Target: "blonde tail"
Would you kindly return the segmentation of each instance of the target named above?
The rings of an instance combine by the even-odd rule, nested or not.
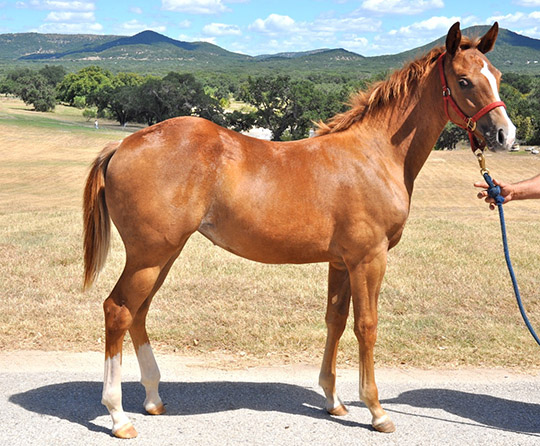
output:
[[[84,281],[83,290],[88,289],[96,279],[104,264],[108,253],[110,241],[110,220],[105,198],[105,175],[108,164],[120,144],[118,141],[107,145],[93,162],[86,183],[83,200],[84,238]]]

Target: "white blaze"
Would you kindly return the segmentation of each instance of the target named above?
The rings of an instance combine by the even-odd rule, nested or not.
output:
[[[488,65],[486,61],[484,61],[484,65],[480,72],[486,77],[490,85],[496,102],[501,100],[497,87],[497,82],[495,77],[489,69]],[[500,107],[501,111],[503,115],[507,122],[507,140],[510,145],[514,143],[516,132],[516,128],[509,118],[505,107]]]

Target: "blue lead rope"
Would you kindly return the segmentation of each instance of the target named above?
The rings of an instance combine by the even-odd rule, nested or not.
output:
[[[502,237],[505,259],[512,282],[518,306],[523,319],[529,331],[539,346],[540,344],[540,340],[533,328],[528,318],[524,308],[522,302],[517,282],[510,258],[507,239],[505,221],[503,207],[504,197],[500,194],[501,190],[499,186],[495,186],[488,172],[484,172],[483,175],[486,182],[489,186],[487,190],[488,195],[495,200],[499,213],[501,227]]]

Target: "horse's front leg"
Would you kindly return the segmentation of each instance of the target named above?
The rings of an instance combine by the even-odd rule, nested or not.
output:
[[[333,415],[345,415],[348,411],[337,395],[336,388],[336,360],[339,341],[344,331],[349,311],[351,294],[350,288],[349,275],[345,265],[335,265],[329,264],[328,287],[328,299],[326,315],[327,334],[327,338],[319,379],[319,383],[325,393],[327,401],[326,406],[326,410]]]
[[[378,396],[378,391],[375,380],[373,351],[376,340],[378,319],[377,312],[378,296],[386,267],[387,249],[382,249],[380,253],[370,258],[368,262],[349,265],[354,315],[354,331],[359,344],[360,399],[365,403],[372,415],[372,427],[381,432],[393,432],[395,428],[394,424],[381,406]]]

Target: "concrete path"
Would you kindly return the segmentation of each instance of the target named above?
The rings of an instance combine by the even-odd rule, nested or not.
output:
[[[283,366],[234,370],[204,368],[200,359],[157,355],[163,378],[161,394],[167,406],[167,415],[150,417],[142,412],[144,392],[140,385],[135,356],[126,355],[124,359],[124,407],[139,432],[139,437],[133,440],[119,440],[110,436],[110,419],[100,402],[103,368],[102,354],[96,353],[25,352],[0,352],[0,446],[67,445],[71,446],[150,445],[360,445],[540,445],[540,374],[519,374],[503,370],[471,370],[435,371],[379,369],[377,373],[381,402],[396,423],[397,431],[392,434],[381,434],[371,430],[369,412],[357,399],[357,371],[348,369],[339,372],[338,391],[351,412],[345,417],[329,417],[323,409],[324,399],[317,385],[318,368],[314,366]]]

